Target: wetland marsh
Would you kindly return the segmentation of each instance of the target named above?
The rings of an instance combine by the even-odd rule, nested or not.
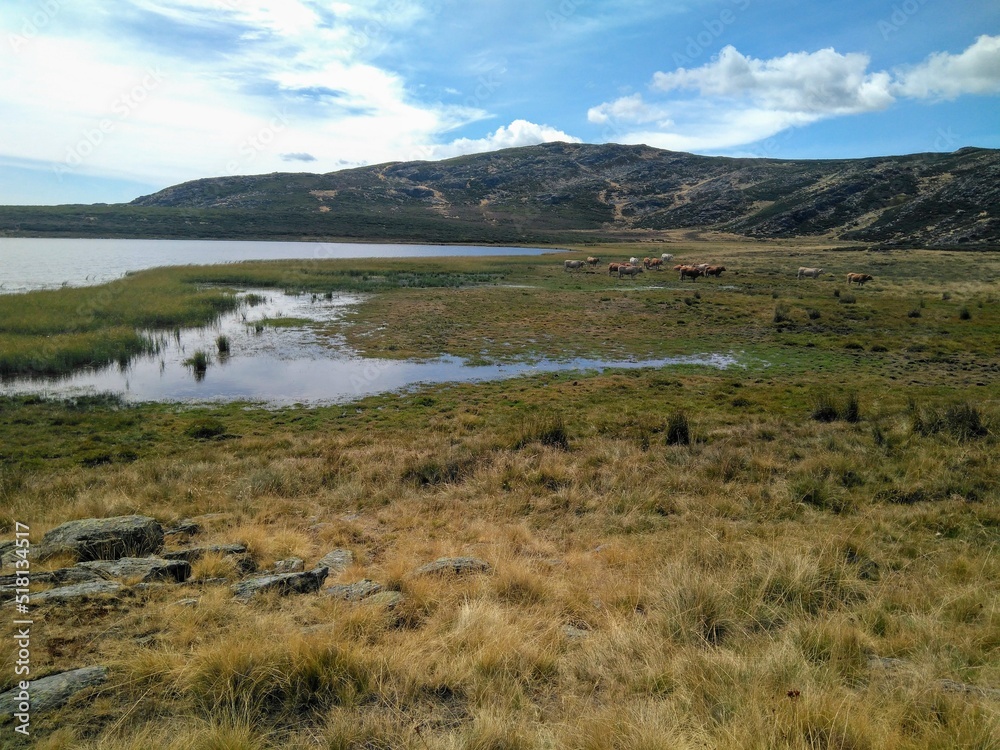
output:
[[[36,739],[46,748],[540,748],[993,748],[1000,742],[1000,510],[997,432],[1000,362],[1000,254],[918,251],[872,253],[833,244],[718,242],[656,245],[681,261],[725,263],[723,278],[682,282],[666,271],[619,282],[604,271],[565,273],[562,259],[589,254],[612,260],[653,254],[651,245],[586,246],[580,253],[533,257],[261,262],[145,271],[91,290],[69,289],[0,298],[0,362],[7,374],[51,374],[142,355],[129,337],[206,325],[205,347],[219,334],[210,324],[239,310],[239,288],[356,299],[326,319],[265,333],[342,344],[363,357],[406,363],[450,358],[499,365],[579,358],[636,362],[737,351],[742,366],[716,370],[699,364],[530,374],[483,383],[442,383],[320,406],[260,409],[238,402],[191,406],[90,396],[66,400],[7,394],[0,398],[0,526],[9,538],[15,521],[29,523],[35,537],[69,519],[138,513],[169,527],[195,517],[197,544],[242,543],[261,570],[294,555],[309,567],[332,548],[349,549],[355,562],[327,584],[371,580],[403,596],[389,604],[354,603],[321,593],[235,602],[228,587],[242,575],[228,559],[211,555],[193,564],[192,585],[150,587],[70,608],[36,606],[35,668],[39,675],[95,664],[108,666],[109,682],[86,698],[37,718]],[[459,554],[487,560],[492,572],[448,578],[413,574],[428,561]],[[871,273],[875,279],[860,289],[847,289],[846,272]],[[796,280],[798,266],[825,267],[820,279]],[[233,339],[233,361],[252,344]]]

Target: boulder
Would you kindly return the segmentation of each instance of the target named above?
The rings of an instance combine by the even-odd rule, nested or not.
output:
[[[64,568],[53,571],[31,572],[29,577],[30,585],[38,584],[59,584],[63,585],[96,581],[105,579],[95,571],[74,567],[72,568]],[[0,595],[13,595],[17,587],[18,574],[0,576]]]
[[[287,559],[276,561],[274,565],[274,571],[277,573],[290,573],[299,572],[304,570],[304,560],[296,557],[292,557]]]
[[[316,566],[323,567],[327,567],[331,575],[338,575],[348,568],[353,562],[353,553],[346,549],[338,548],[333,550],[319,560]]]
[[[449,558],[445,557],[421,566],[414,571],[413,575],[436,574],[451,574],[460,575],[472,573],[487,573],[492,571],[491,564],[481,559],[470,557],[459,557]]]
[[[64,705],[75,695],[83,690],[103,684],[107,680],[108,668],[101,666],[77,669],[47,676],[43,678],[30,681],[30,713],[33,718]],[[0,722],[11,722],[20,702],[18,696],[19,690],[15,688],[0,695]]]
[[[111,581],[101,580],[64,586],[33,594],[31,598],[31,604],[40,604],[50,602],[64,602],[76,600],[84,600],[100,596],[116,594],[123,590],[123,586]]]
[[[335,598],[351,601],[360,601],[379,593],[383,590],[383,586],[376,582],[366,579],[350,584],[339,584],[331,586],[325,589],[324,593]]]
[[[255,596],[266,592],[275,591],[282,595],[286,595],[294,593],[309,593],[318,591],[328,574],[327,568],[321,567],[310,571],[269,575],[248,579],[232,586],[232,590],[236,599],[247,600]]]
[[[107,579],[121,579],[142,582],[147,582],[165,580],[173,580],[179,583],[185,581],[191,574],[191,565],[185,560],[171,560],[155,557],[124,557],[113,561],[102,560],[78,563],[76,567],[94,571]]]
[[[161,555],[164,559],[173,560],[182,560],[193,563],[209,554],[235,558],[235,563],[238,571],[242,574],[254,573],[257,569],[256,563],[248,553],[245,545],[237,544],[223,544],[221,545],[209,545],[165,552]]]
[[[125,516],[116,518],[84,519],[63,524],[45,534],[37,551],[40,558],[50,557],[61,553],[73,553],[80,561],[103,560],[114,560],[129,556],[139,557],[157,552],[162,548],[164,536],[161,526],[155,519],[142,516]]]

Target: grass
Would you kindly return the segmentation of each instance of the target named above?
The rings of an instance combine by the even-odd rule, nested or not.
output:
[[[540,355],[639,356],[732,348],[746,353],[740,369],[672,368],[530,375],[506,381],[436,386],[317,408],[246,409],[244,405],[131,405],[114,398],[0,397],[0,529],[10,539],[15,521],[30,523],[33,541],[68,518],[144,513],[169,526],[193,516],[202,528],[191,544],[244,543],[260,570],[295,555],[311,565],[336,546],[353,551],[354,565],[330,583],[371,579],[405,597],[397,606],[346,602],[318,594],[233,602],[226,584],[240,576],[236,562],[216,554],[195,563],[196,586],[150,588],[119,600],[34,609],[33,667],[38,676],[91,663],[110,667],[108,686],[32,721],[36,747],[91,750],[208,748],[511,748],[994,747],[1000,740],[997,600],[1000,595],[1000,467],[997,463],[996,296],[991,286],[1000,268],[992,255],[884,254],[719,245],[686,248],[685,259],[718,259],[735,271],[725,282],[706,281],[697,300],[666,274],[654,289],[627,289],[601,274],[564,274],[560,258],[476,261],[509,284],[375,289],[331,335],[343,336],[364,353],[406,357],[476,353],[495,360]],[[793,278],[799,264],[863,269],[862,261],[881,264],[853,305],[840,305],[828,282]],[[456,554],[490,561],[492,573],[450,577],[412,575],[425,562]],[[178,270],[193,290],[226,274],[297,278],[302,271],[257,263],[247,268]],[[423,261],[364,261],[369,277],[425,266]],[[773,326],[774,290],[797,324]],[[1,687],[9,688],[15,671],[7,650]],[[920,319],[906,318],[917,297],[927,300]],[[961,305],[978,310],[973,321],[958,320]],[[477,264],[461,262],[452,271],[471,273]],[[980,263],[979,282],[962,265]]]

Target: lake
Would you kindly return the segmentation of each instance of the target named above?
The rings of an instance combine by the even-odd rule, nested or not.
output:
[[[537,255],[553,251],[549,249],[510,247],[440,245],[189,240],[0,238],[0,293],[15,293],[64,286],[83,286],[100,284],[116,279],[129,272],[160,266],[219,264],[251,260],[272,260],[458,256]]]

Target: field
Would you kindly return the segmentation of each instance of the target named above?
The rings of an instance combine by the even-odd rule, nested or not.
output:
[[[234,303],[225,285],[369,293],[333,331],[366,356],[421,358],[447,353],[487,362],[582,356],[613,358],[718,353],[735,355],[740,365],[547,374],[482,384],[438,386],[318,408],[184,407],[166,404],[129,405],[109,397],[61,401],[11,396],[0,399],[0,525],[9,539],[15,521],[31,524],[32,538],[69,519],[139,513],[169,526],[194,517],[202,525],[196,544],[244,543],[261,569],[294,555],[310,566],[333,548],[351,549],[355,563],[327,585],[369,579],[404,597],[384,604],[350,602],[319,594],[234,601],[229,586],[239,575],[230,559],[210,555],[194,564],[194,584],[154,587],[74,607],[36,606],[31,658],[38,675],[100,663],[110,669],[104,687],[32,722],[34,747],[99,749],[514,748],[1000,748],[1000,507],[997,486],[1000,255],[922,251],[871,253],[834,245],[717,242],[581,247],[580,252],[528,258],[264,263],[141,272],[106,288],[0,298],[0,342],[27,354],[7,358],[6,373],[59,371],[63,343],[100,362],[127,358],[135,327],[193,325]],[[607,260],[652,254],[652,247],[686,261],[725,263],[723,278],[682,283],[668,271],[620,281],[606,275]],[[471,556],[490,562],[491,572],[461,576],[417,575],[417,567],[444,556]],[[564,272],[563,258],[601,255],[596,272]],[[5,648],[0,691],[15,685],[12,650]],[[863,288],[845,286],[848,270],[875,276]],[[795,280],[798,266],[824,266],[820,279]],[[110,343],[97,355],[83,337]],[[2,741],[19,747],[7,724]]]

